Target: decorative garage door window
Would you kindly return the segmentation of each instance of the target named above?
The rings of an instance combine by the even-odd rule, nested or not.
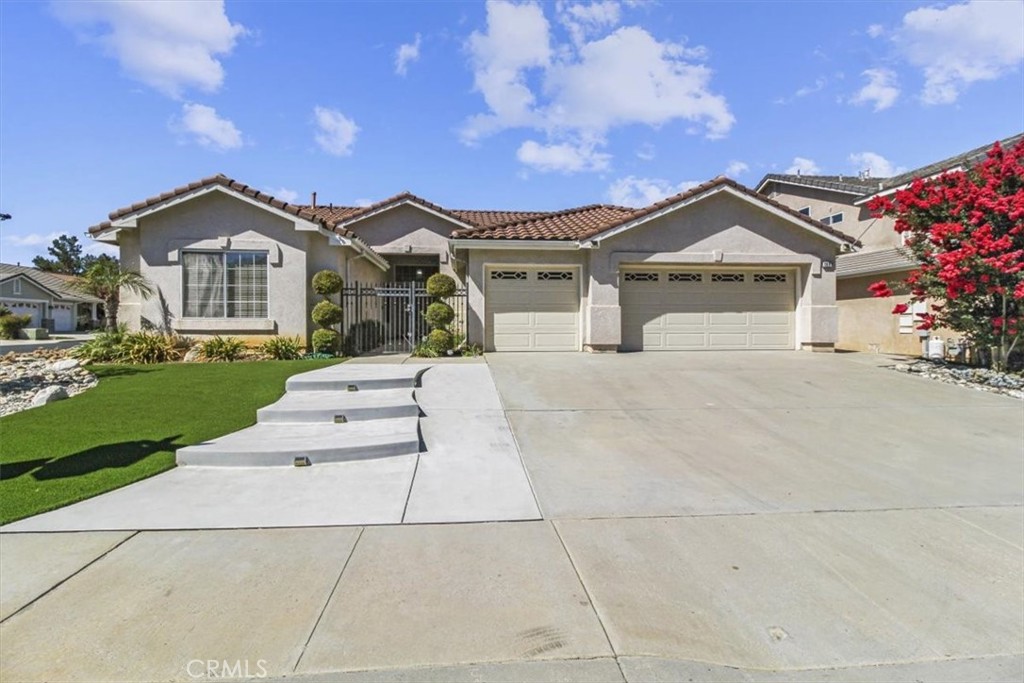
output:
[[[702,274],[693,272],[670,272],[668,275],[668,282],[702,282]]]
[[[573,271],[539,271],[537,278],[540,281],[573,281]]]
[[[783,283],[787,281],[787,275],[784,273],[754,273],[753,280],[756,283]]]
[[[268,260],[266,252],[184,252],[183,257],[184,317],[215,318],[268,318]]]
[[[495,280],[527,280],[527,271],[499,270],[496,271],[492,271],[490,275],[490,279]]]
[[[623,279],[628,282],[658,282],[658,272],[626,272]]]
[[[711,280],[714,283],[727,283],[744,282],[745,277],[743,273],[712,273]]]

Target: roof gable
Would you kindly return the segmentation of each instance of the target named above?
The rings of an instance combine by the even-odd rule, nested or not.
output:
[[[594,246],[598,240],[609,238],[655,219],[686,207],[716,194],[724,192],[769,212],[805,230],[809,230],[830,241],[837,243],[860,244],[855,239],[818,221],[770,199],[724,176],[719,177],[688,190],[635,211],[629,216],[612,226],[588,236],[581,242],[581,246]]]
[[[428,201],[409,192],[405,191],[397,195],[364,207],[360,207],[342,216],[335,225],[339,227],[349,228],[353,224],[366,219],[403,206],[409,206],[426,212],[452,222],[459,229],[471,229],[475,227],[454,213],[438,205]]]

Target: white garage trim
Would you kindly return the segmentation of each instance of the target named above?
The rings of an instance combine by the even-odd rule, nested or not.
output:
[[[582,268],[580,264],[553,263],[549,264],[503,263],[485,263],[483,268],[484,330],[484,342],[486,350],[495,350],[495,337],[496,327],[493,321],[496,297],[493,290],[497,287],[492,287],[492,273],[498,271],[525,271],[529,273],[560,271],[572,271],[575,284],[573,294],[575,309],[575,323],[573,327],[573,343],[562,348],[533,348],[532,340],[527,346],[515,350],[528,351],[558,350],[571,351],[580,351],[582,347],[583,328],[582,323]],[[529,274],[527,282],[535,282]],[[534,334],[528,330],[527,334]],[[508,348],[500,350],[514,350]]]
[[[799,269],[780,267],[695,267],[634,265],[619,270],[622,319],[622,347],[626,350],[797,349],[798,293],[800,284]]]

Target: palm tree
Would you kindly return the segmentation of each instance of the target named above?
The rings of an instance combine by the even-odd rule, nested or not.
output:
[[[98,298],[104,302],[105,326],[106,331],[115,331],[117,327],[117,319],[121,289],[146,297],[151,296],[154,288],[141,274],[133,271],[122,270],[115,260],[100,260],[88,268],[76,285],[80,291]]]

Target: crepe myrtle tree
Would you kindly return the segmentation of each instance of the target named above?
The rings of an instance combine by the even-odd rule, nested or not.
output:
[[[339,274],[330,270],[323,270],[318,272],[313,276],[311,284],[313,291],[323,298],[312,309],[311,320],[321,328],[314,331],[311,338],[312,348],[315,353],[334,353],[340,347],[340,334],[331,327],[340,324],[343,320],[343,308],[331,301],[330,297],[342,291],[344,284],[343,280]]]
[[[918,329],[926,331],[939,326],[960,332],[975,346],[991,349],[993,366],[1004,371],[1012,353],[1020,347],[1024,328],[1024,140],[1006,151],[996,142],[985,159],[968,170],[947,172],[935,178],[914,180],[908,188],[872,199],[867,205],[873,216],[895,218],[895,230],[904,236],[906,248],[920,265],[904,281],[911,293],[911,302],[935,301],[927,312],[918,313]],[[893,296],[892,282],[877,281],[868,288],[877,297]],[[905,314],[909,309],[908,304],[897,304],[892,313]]]
[[[436,352],[440,354],[445,354],[452,350],[454,345],[454,338],[448,327],[454,319],[455,313],[451,306],[441,300],[455,295],[457,286],[453,278],[445,274],[436,273],[429,277],[426,283],[427,294],[435,300],[429,304],[424,314],[424,318],[431,328],[426,340],[428,345]]]

